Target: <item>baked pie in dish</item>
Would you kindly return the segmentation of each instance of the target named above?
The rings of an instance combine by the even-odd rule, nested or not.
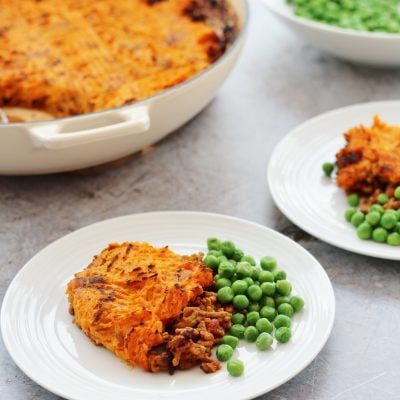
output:
[[[152,96],[187,80],[205,70],[219,58],[234,40],[238,31],[237,16],[225,0],[101,0],[94,2],[90,0],[66,0],[62,2],[54,0],[26,0],[19,2],[0,0],[0,107],[5,110],[16,107],[43,111],[56,118],[89,113],[129,104]]]

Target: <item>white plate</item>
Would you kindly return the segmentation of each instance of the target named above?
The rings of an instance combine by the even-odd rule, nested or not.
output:
[[[268,180],[271,193],[276,204],[282,212],[294,223],[312,235],[335,246],[360,254],[394,260],[400,260],[400,248],[359,239],[353,226],[344,219],[344,213],[348,207],[345,193],[335,184],[335,179],[324,177],[321,168],[324,161],[334,162],[336,153],[345,143],[344,134],[348,129],[361,123],[370,126],[373,122],[373,114],[378,114],[382,120],[390,124],[400,124],[400,101],[389,101],[361,104],[347,107],[326,113],[307,121],[294,129],[275,147],[268,168]]]
[[[249,399],[271,390],[293,377],[312,361],[324,345],[330,333],[334,319],[335,302],[331,284],[323,268],[310,254],[297,244],[278,233],[259,225],[242,220],[220,215],[188,212],[161,212],[132,215],[104,221],[76,231],[52,243],[29,261],[13,280],[4,299],[1,315],[1,325],[4,343],[15,362],[30,378],[47,389],[65,398],[78,400],[133,399],[197,399],[212,398]],[[225,368],[214,374],[205,374],[198,368],[183,372],[178,371],[173,376],[163,373],[153,374],[129,367],[110,352],[94,345],[72,322],[64,292],[67,283],[75,273],[88,264],[93,256],[110,242],[135,240],[148,241],[157,246],[169,245],[173,250],[188,254],[205,249],[206,240],[210,235],[232,240],[242,247],[244,251],[258,257],[267,254],[276,256],[281,267],[286,270],[296,292],[304,297],[306,306],[293,320],[293,339],[288,343],[266,352],[257,351],[254,345],[242,342],[236,353],[245,364],[245,374],[239,378],[230,377]]]

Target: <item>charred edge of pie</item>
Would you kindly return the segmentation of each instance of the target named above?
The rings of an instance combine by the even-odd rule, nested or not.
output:
[[[232,8],[228,4],[226,0],[190,0],[188,4],[183,11],[184,15],[188,16],[193,22],[205,22],[214,29],[215,34],[211,41],[208,50],[208,56],[211,62],[214,62],[220,58],[234,41],[238,35],[239,29],[238,19],[236,14]]]
[[[194,22],[203,22],[212,27],[215,33],[212,37],[207,38],[210,42],[207,52],[210,61],[214,62],[220,58],[234,41],[238,35],[239,29],[238,19],[236,14],[226,0],[189,0],[187,5],[183,10],[183,14],[188,17]],[[147,0],[147,4],[151,6],[167,0]]]

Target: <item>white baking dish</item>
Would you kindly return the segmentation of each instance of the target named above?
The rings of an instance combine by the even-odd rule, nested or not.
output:
[[[0,125],[0,175],[53,173],[78,169],[105,163],[128,155],[156,142],[188,121],[208,104],[233,67],[240,53],[244,39],[244,33],[248,18],[247,0],[229,0],[239,16],[241,32],[227,52],[210,68],[190,80],[137,103],[95,113],[46,121],[16,123]]]

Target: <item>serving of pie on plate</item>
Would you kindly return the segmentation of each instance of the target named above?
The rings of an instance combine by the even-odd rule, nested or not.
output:
[[[67,0],[63,1],[49,0],[38,1],[32,0],[16,1],[0,0],[0,108],[19,107],[46,112],[55,117],[62,117],[99,111],[144,99],[187,80],[205,70],[221,56],[233,41],[237,33],[237,18],[225,0],[111,0],[89,1]]]
[[[160,248],[154,247],[147,243],[133,242],[113,243],[96,256],[86,269],[80,272],[69,282],[67,289],[70,305],[70,311],[74,316],[74,321],[95,344],[104,346],[132,365],[137,365],[148,372],[183,370],[199,365],[204,372],[215,372],[221,367],[219,362],[211,357],[211,350],[214,344],[218,343],[231,325],[231,313],[218,303],[215,293],[204,289],[213,286],[213,271],[202,262],[202,254],[182,256],[172,251],[166,246]]]

